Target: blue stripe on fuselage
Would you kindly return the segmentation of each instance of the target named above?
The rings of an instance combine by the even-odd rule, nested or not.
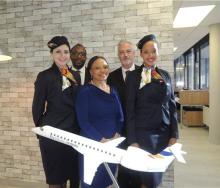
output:
[[[171,152],[163,151],[159,153],[164,156],[169,156],[173,155]]]

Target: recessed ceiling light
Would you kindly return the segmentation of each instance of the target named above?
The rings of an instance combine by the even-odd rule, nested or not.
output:
[[[200,24],[200,23],[209,13],[216,5],[206,5],[208,6],[204,6],[188,7],[180,8],[174,20],[173,24],[173,28],[193,27],[194,27]]]
[[[175,47],[173,48],[173,52],[174,52],[179,48]]]

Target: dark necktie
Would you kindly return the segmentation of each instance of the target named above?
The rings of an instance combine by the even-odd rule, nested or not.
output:
[[[128,75],[130,71],[131,70],[127,70],[126,72],[125,70],[125,75],[126,73],[125,78],[125,82],[126,80]]]
[[[80,75],[81,71],[79,70],[75,71],[78,73],[79,77],[79,85],[83,84],[81,82],[81,73]]]

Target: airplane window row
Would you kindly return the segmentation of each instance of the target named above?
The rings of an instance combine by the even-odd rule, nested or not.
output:
[[[108,154],[108,152],[98,148],[93,147],[89,145],[85,144],[75,141],[71,140],[68,138],[64,137],[51,133],[52,138],[53,137],[56,137],[62,139],[71,143],[72,143],[83,146],[87,148],[87,146],[90,150],[91,149],[102,152],[103,153],[111,155],[115,157],[116,155],[111,153],[110,151]]]

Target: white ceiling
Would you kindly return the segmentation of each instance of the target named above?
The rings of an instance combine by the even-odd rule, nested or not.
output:
[[[186,51],[207,34],[209,33],[209,25],[216,23],[220,23],[220,0],[214,0],[216,1],[208,0],[210,1],[204,0],[175,0],[174,3],[174,19],[176,15],[179,8],[184,7],[198,6],[205,5],[217,5],[197,27],[183,28],[174,29],[174,47],[175,47],[179,48],[174,52],[174,58],[178,57]]]

